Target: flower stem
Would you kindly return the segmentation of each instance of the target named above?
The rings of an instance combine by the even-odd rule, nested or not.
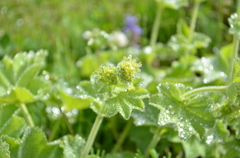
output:
[[[190,44],[192,42],[192,38],[195,30],[197,18],[198,13],[200,5],[200,2],[196,1],[195,0],[193,12],[191,19],[190,27],[189,42]]]
[[[134,120],[130,119],[124,129],[120,137],[117,142],[113,148],[111,152],[114,153],[117,151],[118,151],[118,150],[121,146],[128,134],[131,128],[133,121]]]
[[[206,86],[208,87],[203,87],[195,89],[192,90],[184,94],[182,97],[185,98],[198,93],[207,92],[217,91],[218,92],[225,92],[227,88],[227,86]]]
[[[62,117],[60,117],[56,123],[55,123],[53,128],[49,137],[49,142],[53,141],[59,129],[60,125],[62,121]]]
[[[96,137],[96,135],[98,131],[104,117],[99,114],[98,114],[95,120],[94,124],[88,137],[88,139],[82,154],[81,158],[86,158],[91,148]]]
[[[29,112],[25,104],[24,103],[20,103],[20,106],[24,114],[27,119],[30,126],[30,127],[34,127],[35,126],[31,116],[29,113]]]
[[[146,150],[145,149],[144,157],[147,158],[149,157],[149,152],[150,150],[155,148],[159,141],[161,137],[161,134],[160,136],[159,130],[155,132],[150,143],[149,144]]]
[[[74,136],[75,135],[71,125],[68,120],[67,116],[66,115],[63,111],[60,105],[60,103],[61,102],[57,101],[59,110],[60,110],[62,117],[64,120],[71,135]]]
[[[162,6],[161,8],[158,4],[157,11],[154,22],[153,27],[151,34],[150,45],[154,51],[157,41],[158,33],[160,25],[162,13],[164,9]]]
[[[239,42],[239,40],[236,35],[235,35],[233,39],[233,47],[232,52],[233,50],[232,54],[231,63],[231,71],[229,77],[230,75],[230,81],[232,82],[233,77],[234,65],[234,60],[238,58]],[[237,9],[238,20],[240,21],[240,0],[238,0]]]
[[[188,41],[191,46],[193,38],[193,37],[196,25],[197,17],[200,5],[200,2],[196,1],[195,1],[192,15],[190,25],[190,30],[188,38]],[[186,64],[185,62],[184,66],[185,71],[188,67],[189,65],[190,56],[190,52],[188,51],[186,51],[184,57],[186,60]]]

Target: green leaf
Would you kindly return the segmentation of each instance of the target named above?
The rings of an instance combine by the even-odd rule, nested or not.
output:
[[[132,110],[135,109],[139,110],[143,110],[144,106],[144,104],[142,100],[143,99],[149,96],[149,94],[147,90],[140,88],[132,90],[131,90],[117,94],[115,97],[109,98],[105,101],[105,104],[102,104],[98,106],[91,105],[91,108],[96,112],[99,114],[104,115],[107,117],[111,117],[115,115],[119,112],[123,117],[125,119],[129,119],[131,115]],[[106,112],[102,113],[102,106],[106,106]]]
[[[182,142],[183,147],[186,155],[184,155],[188,158],[204,157],[206,157],[205,152],[206,150],[206,146],[199,141],[195,136],[193,136],[187,140]]]
[[[2,142],[0,139],[0,158],[10,158],[9,146],[6,142]]]
[[[25,126],[26,125],[24,119],[20,117],[15,115],[14,112],[16,111],[17,107],[14,105],[9,105],[5,106],[0,106],[0,135],[8,135],[12,137],[18,138],[22,133]]]
[[[0,122],[0,127],[1,127],[6,123],[4,122],[8,122],[6,121],[10,119],[10,118],[18,108],[18,107],[14,105],[10,105],[4,106],[5,105],[0,105],[0,119],[1,117]]]
[[[211,41],[211,39],[207,36],[205,34],[199,33],[194,32],[191,42],[189,39],[189,38],[182,34],[177,34],[171,37],[168,43],[168,46],[173,49],[173,51],[177,52],[181,54],[183,54],[187,52],[185,51],[195,54],[197,49],[203,48],[207,48],[209,44]]]
[[[212,144],[214,142],[218,142],[216,143],[222,142],[226,142],[228,137],[230,134],[227,128],[226,124],[224,124],[218,121],[215,126],[215,127],[208,130],[205,137],[206,137],[205,140],[206,143],[208,144]]]
[[[240,38],[240,23],[237,13],[235,13],[231,15],[229,19],[228,17],[228,21],[230,25],[229,32],[229,33],[235,35],[239,40]]]
[[[40,70],[44,67],[45,63],[45,58],[48,52],[44,51],[40,50],[40,51],[36,53],[32,52],[26,53],[19,53],[12,59],[6,56],[0,63],[0,102],[5,103],[10,103],[21,102],[26,103],[35,101],[37,99],[42,96],[45,91],[46,94],[45,88],[48,86],[46,81],[45,84],[42,79],[41,85],[35,86],[32,85],[40,83],[40,79],[36,79],[38,78],[37,76]],[[33,94],[31,92],[32,90]]]
[[[43,67],[45,65],[41,64],[34,64],[30,66],[25,69],[25,70],[20,76],[16,84],[16,86],[23,87],[27,87],[28,85],[31,81],[39,72]]]
[[[186,22],[182,19],[180,19],[177,25],[177,33],[180,34],[184,35],[187,39],[188,38],[190,34],[190,29]]]
[[[205,135],[205,128],[214,127],[215,120],[211,111],[211,107],[214,102],[208,96],[204,96],[200,95],[193,97],[183,99],[182,95],[192,89],[182,84],[165,83],[158,86],[158,91],[159,91],[157,95],[153,95],[150,99],[150,104],[160,109],[160,112],[158,120],[159,125],[162,126],[169,124],[174,124],[177,128],[179,133],[179,137],[183,139],[188,139],[191,135],[195,134],[201,138]]]
[[[162,7],[164,7],[172,9],[180,9],[182,7],[188,6],[188,0],[170,0],[172,1],[166,0],[156,0],[157,3]]]
[[[158,112],[157,108],[150,105],[149,105],[148,101],[149,103],[148,99],[146,100],[144,100],[145,106],[145,107],[144,111],[140,111],[134,110],[132,114],[132,116],[134,119],[134,124],[137,126],[147,125],[150,126],[158,126],[158,116],[159,112]]]
[[[73,137],[69,135],[65,136],[64,136],[61,144],[60,145],[61,148],[63,148],[64,156],[64,158],[76,158],[81,157],[82,151],[84,149],[85,145],[85,140],[81,137],[77,135]]]
[[[89,107],[91,102],[94,100],[90,98],[87,98],[75,97],[69,94],[65,93],[61,91],[59,91],[59,95],[60,94],[62,101],[63,99],[64,106],[66,109],[67,110],[77,109],[81,110],[85,109]]]
[[[192,39],[193,44],[195,48],[199,49],[200,48],[207,48],[211,41],[211,38],[210,38],[206,35],[202,33],[200,33],[194,32]]]
[[[35,99],[33,95],[30,91],[25,88],[20,88],[16,87],[14,88],[13,89],[13,90],[15,94],[17,100],[22,103],[29,103],[35,101]]]
[[[22,133],[22,131],[25,126],[25,120],[22,118],[14,115],[6,122],[5,123],[0,129],[0,135],[7,135],[13,137],[19,137]]]
[[[18,158],[44,158],[54,158],[54,156],[57,157],[62,158],[62,151],[59,149],[58,144],[47,144],[47,141],[44,134],[40,129],[36,128],[28,128],[25,132],[25,133],[22,139],[22,143],[20,144],[18,154]]]
[[[216,56],[212,57],[202,57],[202,58],[195,61],[192,67],[192,71],[197,72],[203,75],[201,77],[203,83],[206,84],[214,81],[218,79],[222,80],[226,80],[227,78],[227,72],[226,72],[228,68],[226,67],[225,66],[222,62],[218,57],[219,56]]]
[[[2,141],[7,143],[9,145],[10,157],[13,158],[17,158],[18,154],[19,144],[20,146],[20,141],[18,141],[15,139],[8,136],[2,136],[0,140],[2,139]]]
[[[90,78],[88,77],[95,71],[97,71],[100,65],[98,58],[97,59],[96,55],[86,55],[77,62],[77,66],[80,68],[80,72],[79,70],[81,76],[86,78]]]

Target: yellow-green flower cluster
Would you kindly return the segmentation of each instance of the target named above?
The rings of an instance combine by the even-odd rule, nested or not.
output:
[[[134,58],[133,60],[131,56],[127,57],[124,57],[123,61],[120,62],[117,67],[118,72],[118,76],[121,82],[125,83],[129,83],[132,82],[135,77],[138,71],[139,73],[141,65],[141,64],[136,62],[136,61]]]
[[[117,84],[118,81],[117,76],[117,68],[113,66],[101,66],[98,72],[97,71],[97,76],[100,81],[106,82],[110,84],[111,85]]]
[[[128,57],[124,57],[124,59],[116,66],[118,67],[112,66],[101,66],[99,70],[100,71],[95,72],[95,76],[97,76],[98,80],[104,82],[106,82],[111,85],[115,85],[118,84],[119,81],[123,83],[127,83],[128,84],[132,82],[136,76],[137,72],[141,71],[140,70],[141,64],[136,62],[137,61],[130,56]]]

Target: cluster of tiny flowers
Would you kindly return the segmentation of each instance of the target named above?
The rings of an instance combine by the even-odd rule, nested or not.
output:
[[[96,75],[99,80],[100,81],[109,83],[111,85],[117,84],[118,81],[117,77],[116,73],[117,75],[117,68],[113,66],[101,66],[99,70],[96,74]]]
[[[138,71],[139,73],[141,65],[141,64],[136,62],[136,61],[134,58],[133,60],[131,56],[127,57],[124,57],[124,60],[118,64],[118,67],[117,65],[119,80],[120,78],[121,82],[126,83],[131,83],[135,77]]]
[[[130,56],[128,57],[124,57],[123,61],[120,62],[117,66],[118,67],[110,66],[101,66],[99,70],[95,74],[97,77],[99,81],[106,82],[111,85],[115,85],[120,81],[123,83],[127,83],[127,84],[131,83],[134,79],[138,71],[139,73],[141,65],[142,64],[135,62],[137,61]]]

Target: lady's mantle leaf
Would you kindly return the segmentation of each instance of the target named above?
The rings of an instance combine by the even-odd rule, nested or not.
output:
[[[6,142],[2,142],[0,139],[0,157],[3,158],[10,158],[9,146],[8,145]]]
[[[14,103],[18,102],[27,103],[35,101],[37,99],[42,96],[44,91],[48,86],[48,82],[46,80],[42,80],[36,75],[38,75],[40,70],[45,66],[45,57],[47,56],[47,52],[41,50],[36,53],[32,52],[26,53],[19,53],[12,58],[12,59],[6,56],[5,58],[0,61],[0,102],[3,103]],[[40,83],[39,86],[32,86],[35,84],[39,85],[37,84]]]
[[[215,121],[210,109],[212,105],[212,100],[207,96],[197,96],[187,99],[182,98],[182,95],[192,88],[186,86],[182,84],[164,83],[166,84],[160,84],[158,87],[159,94],[155,95],[150,98],[150,104],[160,109],[161,111],[159,115],[158,124],[162,126],[168,124],[174,124],[177,126],[180,138],[185,139],[189,138],[192,134],[196,134],[202,138],[205,132],[205,128],[212,127]]]
[[[28,129],[27,129],[23,137],[22,142],[19,147],[18,154],[18,158],[53,158],[55,157],[62,158],[62,152],[60,148],[59,148],[57,144],[47,144],[47,141],[44,134],[40,129],[36,128],[30,128]]]
[[[132,116],[134,119],[134,124],[138,126],[146,125],[151,126],[158,126],[158,113],[159,113],[156,107],[154,107],[148,104],[148,100],[149,99],[145,100],[144,99],[145,107],[144,111],[136,111],[138,110],[133,111]]]
[[[107,117],[111,117],[118,113],[118,112],[122,115],[124,119],[129,119],[130,115],[131,116],[132,109],[143,110],[144,106],[144,104],[142,100],[143,99],[149,96],[149,94],[147,90],[140,88],[132,90],[130,90],[125,92],[121,92],[116,95],[116,96],[109,98],[105,101],[105,104],[97,104],[97,102],[93,103],[91,106],[92,109],[99,114],[104,115]],[[106,106],[106,110],[104,114],[102,112],[102,106]]]
[[[62,147],[64,151],[64,158],[76,158],[80,157],[85,146],[85,140],[79,136],[77,135],[74,137],[67,135],[69,136],[64,136],[63,139],[62,144],[61,142],[60,147]]]
[[[25,123],[24,119],[20,117],[15,115],[13,110],[16,110],[17,107],[14,105],[9,105],[7,106],[0,106],[0,135],[7,135],[9,136],[18,138],[22,133],[23,128],[25,127]]]
[[[239,19],[237,13],[235,13],[231,15],[229,19],[228,17],[228,19],[230,26],[229,33],[235,35],[239,40],[240,38],[240,24]]]
[[[10,157],[13,158],[17,158],[18,154],[19,144],[20,146],[20,141],[18,141],[15,139],[5,135],[1,137],[0,140],[1,142],[1,140],[9,145]]]

